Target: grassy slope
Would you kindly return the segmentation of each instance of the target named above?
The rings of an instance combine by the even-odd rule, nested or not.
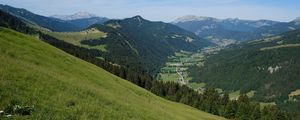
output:
[[[106,45],[102,45],[92,46],[81,44],[81,41],[85,40],[98,39],[105,38],[107,35],[107,33],[105,33],[96,29],[92,28],[93,29],[90,29],[78,32],[55,32],[44,30],[42,30],[43,32],[60,40],[64,40],[64,41],[72,44],[75,45],[87,48],[96,49],[107,52],[106,47]]]
[[[152,94],[151,93],[113,75],[93,65],[65,53],[33,37],[12,31],[4,28],[0,28],[0,105],[0,110],[3,110],[5,106],[9,104],[12,99],[21,101],[23,105],[35,105],[35,110],[31,116],[25,116],[26,118],[35,119],[115,119],[123,119],[140,120],[144,119],[163,120],[177,120],[224,119],[197,110],[188,106],[168,101]],[[75,102],[75,106],[70,107],[66,106],[68,102]],[[16,118],[25,119],[20,116],[15,116]]]

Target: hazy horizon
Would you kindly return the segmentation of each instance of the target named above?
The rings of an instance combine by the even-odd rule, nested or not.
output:
[[[46,16],[57,15],[68,15],[73,14],[79,12],[88,12],[96,15],[101,17],[105,17],[113,19],[121,19],[139,15],[146,19],[154,21],[158,21],[171,22],[178,18],[183,16],[190,15],[213,17],[221,19],[232,18],[244,19],[249,20],[258,20],[263,19],[286,22],[287,21],[291,21],[296,18],[300,16],[298,12],[300,8],[300,1],[294,0],[277,1],[267,0],[262,1],[260,0],[190,0],[181,0],[177,1],[171,0],[50,0],[28,0],[24,1],[14,0],[3,0],[0,4],[4,4],[9,5],[14,7],[23,8],[35,13]]]

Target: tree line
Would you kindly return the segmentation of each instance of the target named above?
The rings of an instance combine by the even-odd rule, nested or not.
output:
[[[286,112],[281,110],[275,106],[268,106],[261,108],[260,104],[255,102],[251,102],[247,95],[242,94],[237,100],[230,100],[228,93],[220,94],[213,88],[207,88],[202,94],[190,88],[185,85],[181,85],[177,83],[171,82],[165,82],[156,80],[150,75],[144,72],[141,72],[129,69],[123,66],[113,64],[109,61],[102,59],[96,58],[101,56],[101,51],[94,49],[89,49],[73,45],[57,39],[53,37],[43,33],[39,33],[40,39],[74,56],[96,65],[106,70],[143,88],[159,96],[169,100],[182,103],[204,111],[216,115],[222,116],[229,119],[248,120],[287,120],[292,119],[291,117],[292,115]]]

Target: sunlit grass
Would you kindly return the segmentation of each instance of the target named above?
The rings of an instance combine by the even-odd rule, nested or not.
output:
[[[261,48],[260,50],[262,51],[269,50],[282,48],[295,47],[300,47],[300,44],[286,44],[284,45],[280,45],[268,47]]]
[[[294,91],[289,94],[289,97],[296,96],[300,95],[300,89],[298,89]]]

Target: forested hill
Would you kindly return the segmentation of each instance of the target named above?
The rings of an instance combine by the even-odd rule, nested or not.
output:
[[[300,31],[296,30],[279,35],[233,46],[231,48],[222,50],[218,54],[210,56],[206,61],[204,67],[201,68],[195,67],[190,71],[194,81],[207,83],[213,86],[222,88],[226,90],[241,90],[245,93],[254,90],[255,92],[254,99],[266,102],[272,102],[276,101],[278,105],[287,104],[292,104],[288,99],[292,99],[290,94],[300,88],[300,75],[299,77],[300,69]],[[293,110],[300,109],[300,106],[294,105],[293,107],[299,107]],[[299,100],[295,99],[296,103]]]
[[[172,24],[162,22],[158,22],[150,21],[145,19],[140,16],[134,16],[134,17],[121,20],[112,20],[105,23],[106,26],[113,26],[111,27],[117,26],[115,28],[124,34],[133,39],[134,39],[137,44],[143,44],[151,46],[149,47],[161,46],[165,46],[170,50],[185,50],[190,51],[199,50],[199,48],[204,47],[210,45],[212,45],[212,43],[196,36],[192,33],[176,26]]]
[[[30,27],[25,23],[21,20],[14,16],[8,13],[3,11],[0,8],[0,26],[10,28],[16,30],[20,32],[27,33],[35,33],[36,31]]]

